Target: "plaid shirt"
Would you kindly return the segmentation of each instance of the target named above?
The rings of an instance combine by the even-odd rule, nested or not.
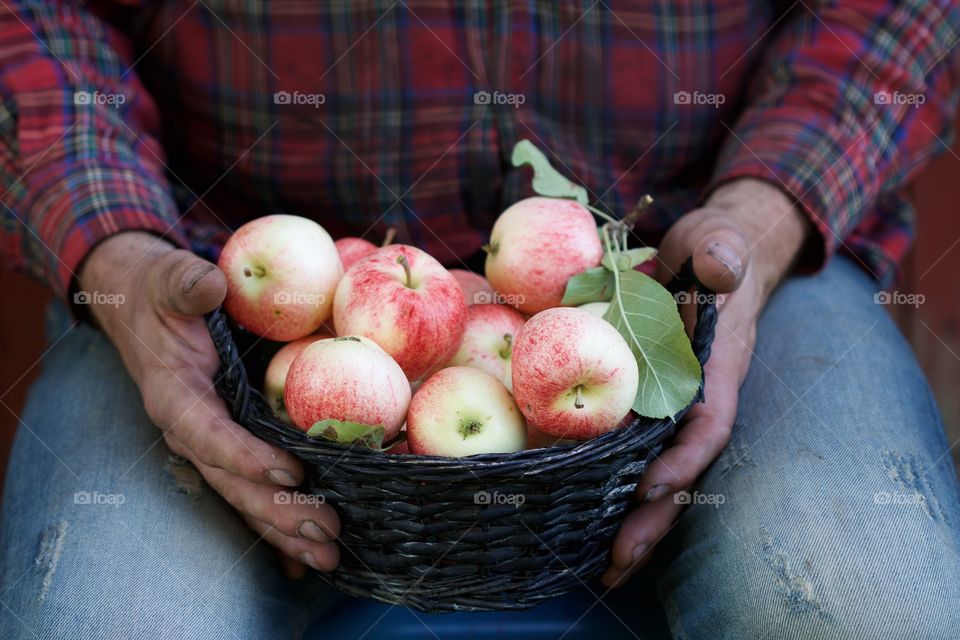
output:
[[[3,213],[0,240],[6,259],[66,293],[82,260],[99,240],[124,230],[145,229],[212,257],[227,231],[260,214],[287,212],[315,218],[334,235],[379,235],[394,225],[401,241],[418,245],[450,264],[477,251],[499,211],[529,193],[529,172],[510,167],[509,153],[517,139],[530,138],[569,177],[585,185],[600,208],[623,215],[647,191],[658,201],[636,228],[639,240],[654,245],[669,225],[723,181],[749,175],[785,188],[815,223],[822,244],[810,267],[839,250],[854,255],[883,282],[891,279],[911,240],[913,215],[901,189],[932,154],[943,150],[956,104],[951,74],[960,20],[957,3],[944,0],[746,2],[742,0],[655,2],[413,2],[380,0],[301,2],[7,0],[0,9],[0,147]]]

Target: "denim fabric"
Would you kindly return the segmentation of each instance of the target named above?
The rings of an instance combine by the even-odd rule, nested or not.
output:
[[[97,331],[81,325],[73,329],[62,308],[51,314],[51,347],[23,414],[7,478],[0,529],[0,638],[283,638],[480,637],[567,638],[595,637],[760,638],[960,638],[960,493],[938,411],[912,353],[883,307],[874,301],[874,283],[850,261],[840,257],[816,277],[791,279],[777,291],[760,321],[754,361],[742,391],[732,442],[699,482],[678,524],[660,544],[653,565],[622,590],[608,594],[599,584],[528,612],[431,616],[333,594],[314,577],[292,583],[281,575],[270,548],[246,529],[239,517],[180,460],[172,457],[140,406],[138,395],[113,348]]]

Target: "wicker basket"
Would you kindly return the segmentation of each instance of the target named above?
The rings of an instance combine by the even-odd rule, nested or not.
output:
[[[276,419],[258,389],[251,385],[236,341],[241,337],[218,310],[206,319],[223,366],[216,385],[236,420],[261,439],[292,452],[305,462],[308,477],[301,490],[318,494],[335,507],[341,519],[341,565],[325,579],[342,591],[430,612],[523,609],[565,593],[602,573],[608,563],[611,542],[631,501],[639,477],[670,436],[689,407],[670,420],[636,419],[627,427],[578,444],[500,454],[484,454],[459,459],[383,453],[312,438]],[[699,304],[693,346],[701,365],[708,360],[717,317],[715,305]],[[670,290],[679,291],[694,283],[689,261]],[[695,402],[702,399],[702,385]]]

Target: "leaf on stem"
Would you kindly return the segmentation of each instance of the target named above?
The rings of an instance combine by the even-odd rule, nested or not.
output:
[[[516,143],[512,153],[511,162],[516,167],[520,167],[526,164],[530,164],[534,172],[532,187],[535,192],[542,196],[573,199],[584,205],[588,204],[589,200],[586,189],[582,186],[572,182],[554,169],[544,154],[529,140],[523,139]]]
[[[306,434],[310,437],[320,437],[343,444],[360,444],[373,449],[382,449],[385,428],[381,425],[370,425],[333,419],[327,419],[316,422]]]
[[[591,302],[604,301],[609,301],[613,295],[614,287],[614,280],[612,272],[604,267],[594,267],[573,276],[568,280],[561,304],[568,306],[577,306]]]
[[[620,252],[616,254],[616,259],[611,253],[605,253],[601,263],[604,267],[612,271],[615,267],[618,271],[625,271],[631,269],[640,264],[646,262],[655,256],[657,252],[656,248],[647,247],[643,247]]]
[[[637,359],[640,376],[637,395],[632,409],[640,415],[653,418],[672,417],[692,401],[700,385],[702,371],[687,335],[674,298],[662,285],[641,272],[629,270],[617,274],[618,286],[614,292],[611,304],[604,316],[622,335]]]

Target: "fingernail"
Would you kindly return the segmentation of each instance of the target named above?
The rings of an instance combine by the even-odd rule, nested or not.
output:
[[[285,486],[294,487],[299,484],[291,473],[284,469],[270,469],[265,474],[267,479],[271,482]]]
[[[317,542],[325,543],[330,541],[325,532],[312,520],[306,520],[301,522],[297,529],[297,533],[302,537]]]
[[[667,494],[670,490],[670,486],[667,484],[659,484],[651,487],[646,493],[644,497],[644,502],[651,502]]]
[[[214,266],[207,264],[201,264],[190,269],[184,279],[183,292],[189,294],[200,280],[215,269]]]
[[[742,264],[740,258],[731,248],[726,245],[717,242],[710,245],[706,252],[726,267],[734,277],[739,277],[742,268]]]
[[[315,558],[311,553],[307,552],[302,552],[299,556],[299,560],[303,563],[318,571],[322,571],[321,570]]]
[[[632,554],[632,565],[634,566],[638,564],[645,555],[649,549],[649,544],[641,543],[634,547]]]

